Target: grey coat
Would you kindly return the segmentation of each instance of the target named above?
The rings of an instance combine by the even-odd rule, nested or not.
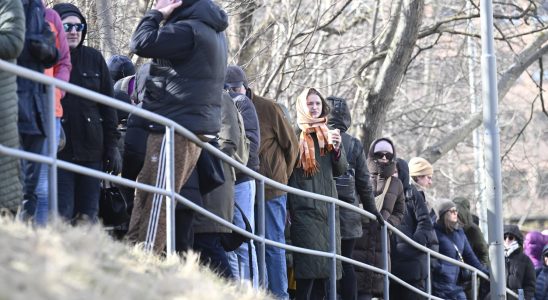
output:
[[[233,167],[228,164],[223,162],[225,182],[220,186],[202,197],[204,208],[229,222],[232,222],[234,206],[234,193],[235,173]],[[241,133],[239,129],[238,112],[231,97],[227,93],[223,93],[221,104],[221,130],[219,134],[219,148],[229,156],[233,156],[237,149],[237,145],[240,143]],[[230,233],[230,229],[200,214],[196,214],[193,226],[195,233]]]
[[[20,55],[24,45],[24,39],[25,17],[21,1],[17,0],[0,1],[0,46],[0,59],[15,63],[15,59]],[[0,144],[13,148],[19,148],[19,138],[17,122],[18,110],[18,104],[16,76],[10,73],[4,71],[0,71]],[[1,155],[0,158],[0,208],[6,208],[14,212],[22,198],[22,188],[20,180],[19,160],[15,158]]]
[[[288,205],[292,223],[290,228],[291,240],[294,246],[302,247],[322,251],[329,251],[329,232],[328,219],[329,203],[304,197],[288,194]],[[289,182],[289,186],[311,192],[337,198],[337,192],[334,177],[342,175],[346,170],[348,165],[344,151],[340,151],[340,157],[336,161],[334,152],[329,152],[321,157],[317,137],[312,133],[315,146],[316,161],[319,165],[319,172],[309,177],[305,176],[302,168],[295,168]],[[293,253],[295,279],[305,279],[328,278],[330,273],[330,258]],[[340,254],[340,231],[339,210],[337,206],[336,213],[336,252]],[[340,261],[337,261],[337,279],[342,276]]]

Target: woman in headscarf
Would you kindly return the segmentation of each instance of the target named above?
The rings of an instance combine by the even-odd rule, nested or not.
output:
[[[297,99],[297,116],[299,143],[299,156],[297,165],[289,181],[290,186],[307,191],[332,197],[337,198],[337,193],[334,177],[342,175],[346,171],[347,165],[345,153],[341,149],[341,137],[337,130],[329,132],[327,125],[327,116],[329,112],[329,106],[321,94],[315,88],[306,88]],[[329,231],[328,212],[330,204],[325,202],[305,197],[289,194],[288,197],[291,222],[290,234],[293,245],[320,251],[329,251]],[[330,258],[294,253],[294,264],[295,276],[297,284],[296,299],[321,299],[326,293],[326,281],[330,273]],[[337,207],[335,220],[336,228],[337,253],[340,253],[340,236],[338,208]],[[341,264],[337,261],[337,280],[341,277]]]

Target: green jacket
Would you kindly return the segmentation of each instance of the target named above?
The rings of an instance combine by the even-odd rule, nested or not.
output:
[[[25,18],[21,0],[5,0],[0,2],[0,59],[15,63],[15,59],[19,56],[24,46]],[[0,144],[13,148],[19,148],[19,137],[17,124],[18,106],[16,76],[10,73],[4,71],[0,71]],[[0,156],[0,208],[6,208],[15,212],[22,198],[22,188],[19,179],[19,160],[15,158],[6,156]]]
[[[472,214],[470,210],[470,203],[468,199],[460,197],[458,197],[453,200],[458,210],[458,218],[463,227],[463,229],[473,251],[481,263],[488,266],[489,260],[489,255],[488,246],[479,227],[473,221]]]
[[[292,245],[322,251],[329,251],[329,232],[328,219],[329,203],[288,193],[288,204],[291,220],[290,232]],[[343,174],[348,166],[345,151],[340,151],[340,157],[336,161],[334,152],[329,152],[321,157],[318,142],[314,134],[312,134],[315,146],[315,157],[320,169],[314,176],[306,177],[301,168],[295,168],[289,182],[289,186],[314,193],[337,198],[337,192],[334,178]],[[294,252],[293,256],[295,275],[296,279],[305,279],[328,278],[330,273],[330,258],[302,254]],[[337,206],[336,211],[336,252],[340,254],[340,233],[339,210]],[[337,261],[337,279],[342,276],[340,261]]]

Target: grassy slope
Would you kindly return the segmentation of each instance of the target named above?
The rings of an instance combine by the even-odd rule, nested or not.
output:
[[[7,299],[72,299],[112,299],[116,300],[137,299],[266,299],[265,293],[257,292],[245,285],[228,284],[207,269],[198,266],[196,254],[189,254],[186,260],[175,258],[163,259],[146,254],[139,249],[114,241],[98,227],[76,228],[58,225],[45,229],[33,230],[25,226],[5,220],[0,220],[0,300]]]

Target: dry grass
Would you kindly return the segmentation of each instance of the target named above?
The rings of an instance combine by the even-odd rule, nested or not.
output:
[[[133,247],[114,241],[98,227],[90,227],[74,228],[59,224],[43,229],[34,230],[26,226],[3,219],[0,224],[0,300],[7,299],[50,299],[54,300],[69,299],[73,300],[110,299],[118,300],[143,299],[267,299],[265,292],[258,292],[245,285],[239,285],[228,283],[197,263],[198,255],[190,253],[184,260],[176,257],[165,259],[144,253],[137,247]]]

